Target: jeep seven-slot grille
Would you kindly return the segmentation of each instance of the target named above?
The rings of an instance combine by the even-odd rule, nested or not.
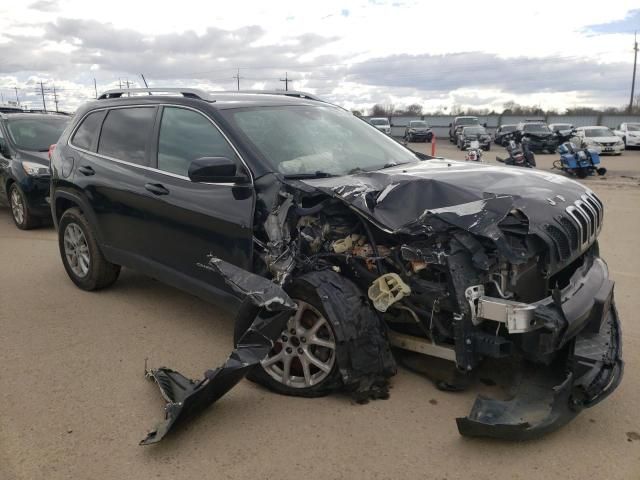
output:
[[[546,233],[551,237],[555,246],[558,259],[562,261],[572,257],[574,253],[585,250],[596,238],[602,226],[604,209],[602,202],[591,192],[582,196],[571,205],[565,209],[567,216],[560,217],[557,224],[545,226]]]

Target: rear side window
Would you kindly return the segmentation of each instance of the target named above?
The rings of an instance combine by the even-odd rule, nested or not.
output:
[[[145,150],[153,125],[156,107],[134,107],[132,108],[123,108],[110,110],[103,124],[98,147],[98,153],[135,164],[146,165]]]
[[[97,111],[86,116],[76,131],[72,139],[72,144],[75,146],[86,150],[95,151],[97,138],[99,134],[100,127],[106,111]]]
[[[188,109],[173,107],[165,107],[163,111],[158,144],[158,163],[157,168],[164,171],[184,176],[188,176],[188,169],[191,162],[201,157],[226,157],[230,159],[237,159],[235,152],[217,128],[203,115]]]

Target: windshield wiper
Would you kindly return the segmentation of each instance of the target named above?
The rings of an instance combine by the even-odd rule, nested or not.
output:
[[[313,173],[306,173],[288,174],[284,175],[285,178],[290,179],[294,179],[315,178],[326,178],[335,177],[339,175],[321,171],[317,171]]]

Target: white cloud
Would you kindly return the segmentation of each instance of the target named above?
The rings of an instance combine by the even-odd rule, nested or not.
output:
[[[59,93],[64,107],[72,109],[93,95],[93,77],[97,78],[101,90],[118,84],[119,77],[137,81],[142,71],[153,85],[196,84],[215,89],[234,89],[236,68],[240,68],[244,88],[282,88],[279,78],[288,70],[295,89],[307,88],[347,107],[364,107],[374,103],[423,104],[427,110],[456,105],[497,108],[506,100],[563,108],[579,102],[591,105],[624,104],[631,77],[631,42],[628,34],[595,35],[585,32],[585,26],[616,21],[637,5],[635,1],[623,0],[596,8],[553,0],[540,0],[527,4],[469,0],[452,2],[333,0],[311,3],[289,0],[226,2],[183,0],[179,3],[111,0],[108,7],[84,0],[36,0],[32,2],[3,2],[0,6],[0,59],[0,89],[7,97],[15,85],[24,88],[25,99],[33,97],[31,82],[38,77],[67,87]],[[459,56],[467,52],[478,52],[474,55]],[[496,77],[498,67],[503,81]],[[440,63],[433,59],[442,54]]]

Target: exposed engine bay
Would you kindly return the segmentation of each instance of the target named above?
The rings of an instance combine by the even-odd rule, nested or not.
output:
[[[576,183],[542,173],[522,173],[490,166],[462,166],[456,162],[434,160],[413,166],[359,174],[347,177],[298,180],[268,175],[256,181],[257,200],[254,227],[254,275],[289,293],[289,286],[302,278],[318,292],[323,309],[333,322],[335,355],[342,383],[360,399],[384,397],[388,380],[395,372],[395,362],[389,346],[449,360],[461,378],[472,374],[485,359],[496,359],[516,366],[520,374],[508,400],[479,397],[469,416],[456,419],[462,435],[520,439],[533,438],[564,425],[582,409],[603,400],[617,386],[622,376],[620,329],[606,264],[599,257],[597,237],[603,223],[604,205],[593,193]],[[263,342],[261,348],[287,361],[282,349],[291,346],[289,339],[276,335]],[[454,384],[439,384],[440,388],[459,388]],[[291,309],[291,298],[279,303]],[[349,290],[349,297],[339,297],[339,291]],[[299,365],[299,376],[310,374]],[[264,302],[255,304],[254,317]],[[233,281],[243,285],[242,274]],[[240,289],[250,293],[252,287],[245,285]]]

